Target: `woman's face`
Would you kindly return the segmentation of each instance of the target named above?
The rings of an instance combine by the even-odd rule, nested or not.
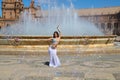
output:
[[[57,38],[57,33],[54,33],[55,38]]]

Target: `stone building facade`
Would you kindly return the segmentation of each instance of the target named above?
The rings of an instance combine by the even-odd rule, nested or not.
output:
[[[30,7],[24,7],[23,1],[21,0],[2,0],[2,17],[0,19],[0,29],[2,27],[9,26],[15,23],[20,17],[22,12],[26,10],[26,11],[30,11],[33,16],[37,15],[35,14],[37,10],[37,9],[34,4],[34,0],[31,1]]]
[[[103,31],[101,32],[105,32],[104,33],[109,35],[112,34],[116,35],[120,35],[120,7],[110,7],[106,8],[98,8],[92,9],[94,8],[90,9],[82,9],[77,11],[80,17],[89,21],[93,23],[99,28]]]

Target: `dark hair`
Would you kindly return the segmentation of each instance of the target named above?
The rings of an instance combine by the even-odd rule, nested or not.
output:
[[[55,32],[57,35],[58,38],[59,36],[59,34],[56,30],[53,34],[53,38],[55,38]]]

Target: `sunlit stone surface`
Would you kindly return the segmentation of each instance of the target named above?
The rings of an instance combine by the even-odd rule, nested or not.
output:
[[[76,54],[72,55],[66,54],[62,55],[58,55],[61,61],[62,65],[59,67],[55,68],[51,68],[48,66],[49,62],[49,56],[47,55],[38,55],[40,56],[34,55],[13,55],[0,55],[0,79],[3,80],[118,80],[120,79],[119,75],[120,77],[120,54],[112,54],[106,53],[108,54],[90,54],[92,55],[84,54]]]

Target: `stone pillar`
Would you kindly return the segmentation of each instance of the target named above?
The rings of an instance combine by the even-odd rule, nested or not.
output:
[[[120,37],[120,22],[118,22],[118,28],[119,34],[118,34]]]

